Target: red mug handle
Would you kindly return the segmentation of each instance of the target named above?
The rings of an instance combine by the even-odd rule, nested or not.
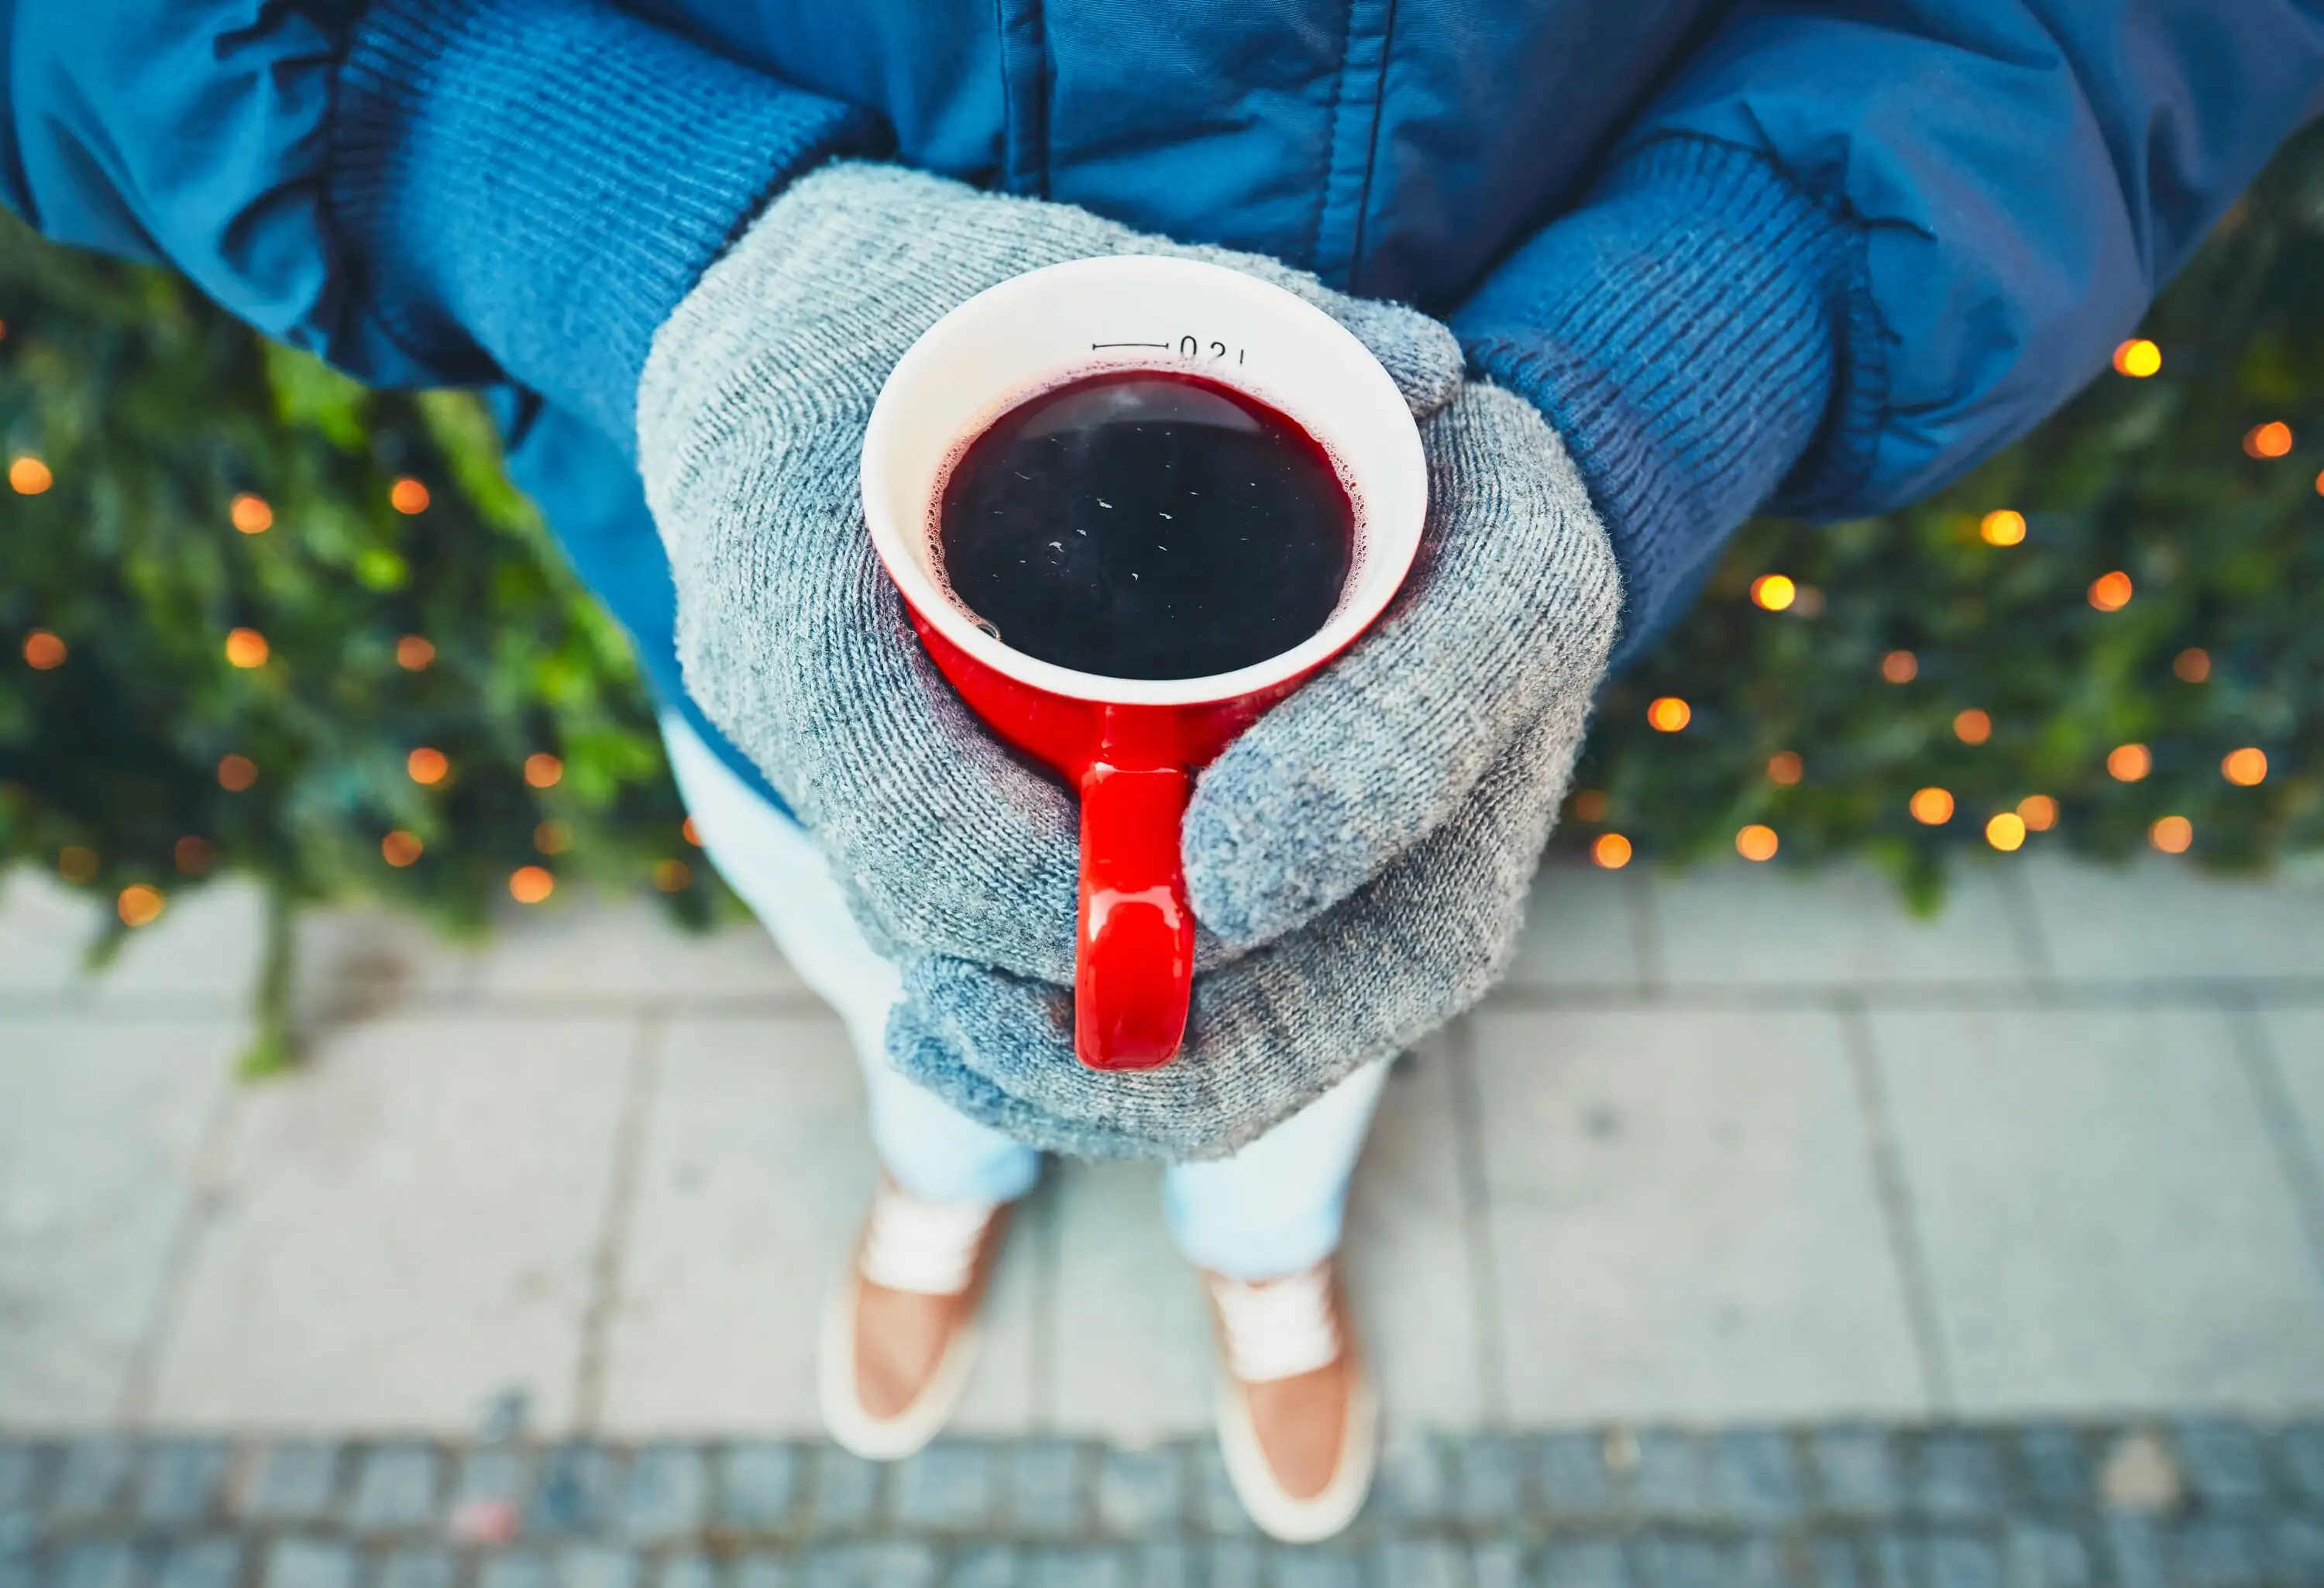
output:
[[[1075,986],[1075,1048],[1082,1063],[1101,1070],[1143,1070],[1167,1064],[1179,1049],[1188,1015],[1193,973],[1194,919],[1186,898],[1180,856],[1180,826],[1189,797],[1191,776],[1183,766],[1120,768],[1100,760],[1081,778],[1080,879]]]

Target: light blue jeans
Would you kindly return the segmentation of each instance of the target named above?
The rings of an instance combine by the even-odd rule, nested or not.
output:
[[[899,972],[873,951],[853,921],[822,855],[803,828],[739,779],[679,717],[666,714],[660,722],[675,777],[706,854],[725,880],[766,926],[798,974],[841,1014],[865,1076],[873,1149],[886,1172],[909,1194],[935,1202],[1012,1200],[1031,1189],[1040,1168],[1038,1152],[966,1116],[894,1071],[885,1060],[884,1035],[889,1011],[901,996]],[[1195,1265],[1238,1279],[1257,1280],[1301,1271],[1333,1252],[1340,1242],[1349,1180],[1389,1067],[1369,1065],[1228,1159],[1171,1166],[1164,1176],[1165,1216],[1182,1252]]]

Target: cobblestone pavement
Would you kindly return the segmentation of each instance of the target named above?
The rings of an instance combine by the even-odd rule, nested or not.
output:
[[[2236,1588],[2324,1584],[2324,1421],[2271,1426],[2214,1418],[2163,1425],[1825,1426],[1685,1433],[1666,1430],[1405,1436],[1392,1440],[1374,1503],[1349,1537],[1320,1548],[1277,1548],[1251,1535],[1207,1441],[1127,1447],[1056,1438],[948,1443],[887,1470],[813,1443],[649,1444],[155,1439],[91,1436],[46,1442],[0,1436],[0,1588],[948,1588],[1001,1584],[1250,1588]]]

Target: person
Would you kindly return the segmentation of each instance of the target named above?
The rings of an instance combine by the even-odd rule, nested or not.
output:
[[[793,0],[147,0],[1,1],[0,197],[51,237],[174,265],[247,322],[374,383],[483,387],[504,429],[512,475],[538,499],[572,563],[629,630],[663,710],[672,764],[718,866],[846,1018],[863,1061],[882,1182],[825,1331],[825,1403],[837,1436],[872,1455],[900,1455],[939,1426],[967,1367],[979,1287],[1040,1149],[1167,1159],[1170,1223],[1212,1294],[1225,1363],[1221,1430],[1237,1489],[1268,1531],[1313,1538],[1345,1524],[1369,1482],[1373,1398],[1333,1269],[1345,1183],[1390,1056],[1479,997],[1506,956],[1599,681],[1683,612],[1729,531],[1756,510],[1833,519],[1877,512],[1940,486],[2031,426],[2089,377],[2281,139],[2324,106],[2324,14],[2300,0],[2006,0],[1402,5],[1385,0],[793,4]],[[1083,1070],[1057,1017],[1070,979],[1074,827],[1068,797],[984,736],[910,643],[862,534],[853,467],[871,395],[915,335],[975,291],[1054,260],[1121,252],[1193,253],[1278,280],[1336,316],[1380,355],[1420,420],[1433,496],[1425,547],[1406,594],[1366,641],[1248,733],[1201,777],[1181,843],[1200,932],[1194,1020],[1179,1062],[1137,1077]]]

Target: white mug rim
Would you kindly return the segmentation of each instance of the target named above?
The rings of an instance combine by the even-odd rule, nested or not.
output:
[[[912,610],[959,651],[998,673],[1050,695],[1110,705],[1171,706],[1213,704],[1257,694],[1299,679],[1337,655],[1370,626],[1401,586],[1418,551],[1426,501],[1425,464],[1416,425],[1392,379],[1359,338],[1307,300],[1258,277],[1204,261],[1126,254],[1072,261],[1021,273],[957,305],[916,340],[884,382],[867,424],[860,472],[863,512],[876,553]],[[960,438],[908,434],[904,396],[916,383],[939,378],[961,343],[1001,325],[1041,316],[1061,282],[1096,278],[1134,301],[1141,287],[1242,300],[1243,310],[1262,303],[1275,334],[1296,337],[1333,367],[1335,423],[1321,420],[1310,383],[1278,367],[1265,383],[1222,370],[1200,372],[1277,407],[1334,453],[1363,503],[1366,568],[1359,586],[1314,634],[1275,657],[1228,672],[1183,679],[1134,679],[1085,672],[1049,663],[1010,647],[969,618],[923,562],[933,494],[943,487],[940,467],[912,515],[895,512],[887,481],[906,448],[952,449]],[[1055,375],[1104,367],[1169,369],[1162,360],[1131,358],[1055,364]],[[1041,382],[1038,377],[994,391],[979,429]],[[1360,445],[1348,445],[1348,431],[1363,426]]]

